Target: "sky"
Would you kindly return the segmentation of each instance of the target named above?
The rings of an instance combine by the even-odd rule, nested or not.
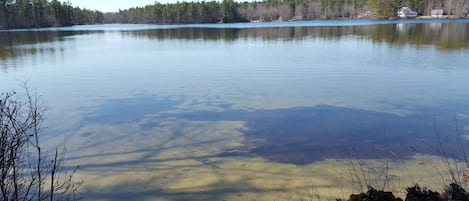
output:
[[[119,10],[120,9],[125,9],[138,6],[143,6],[147,5],[152,4],[156,1],[154,0],[68,0],[70,3],[71,2],[73,6],[78,6],[81,8],[85,8],[93,10],[98,10],[104,12],[115,12]],[[158,0],[158,2],[163,3],[168,3],[175,2],[178,0]],[[65,2],[66,0],[62,0],[62,2]]]

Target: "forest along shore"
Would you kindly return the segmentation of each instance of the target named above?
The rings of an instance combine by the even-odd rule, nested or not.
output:
[[[8,0],[6,1],[0,1],[0,29],[38,28],[49,27],[57,27],[88,24],[96,24],[103,23],[104,20],[102,12],[79,8],[80,7],[74,7],[68,2],[62,2],[55,0],[18,0],[14,1]]]
[[[397,10],[402,7],[409,7],[424,19],[431,17],[432,10],[441,9],[445,18],[464,18],[469,16],[469,1],[437,0],[428,1],[424,0],[266,0],[258,2],[237,2],[232,0],[214,1],[182,2],[163,4],[156,2],[152,5],[131,8],[111,13],[107,13],[74,7],[71,3],[54,0],[18,0],[14,1],[1,1],[0,6],[0,29],[36,28],[47,27],[56,27],[89,24],[117,23],[128,24],[176,24],[209,23],[252,22],[287,21],[329,19],[354,19],[358,18],[377,19],[397,19]]]
[[[443,9],[443,15],[459,18],[467,17],[469,13],[469,2],[465,1],[434,0],[430,1],[422,0],[266,0],[258,2],[236,2],[232,0],[224,0],[221,2],[182,2],[171,4],[163,4],[157,3],[143,7],[133,8],[114,13],[105,14],[105,23],[138,23],[161,24],[186,23],[206,23],[229,22],[241,22],[248,21],[255,22],[278,21],[312,20],[323,19],[354,19],[358,18],[377,19],[393,19],[397,18],[397,11],[402,7],[408,7],[417,12],[418,16],[431,16],[432,10],[437,9]]]

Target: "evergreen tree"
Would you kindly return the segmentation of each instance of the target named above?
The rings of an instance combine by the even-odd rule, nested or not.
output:
[[[63,3],[57,0],[0,0],[0,28],[28,28],[39,27],[62,26],[67,26],[79,24],[90,24],[103,23],[104,18],[102,13],[98,11],[93,11],[85,9],[75,8],[68,2]]]
[[[368,4],[371,8],[372,9],[373,17],[379,19],[387,19],[392,17],[395,16],[394,10],[395,11],[397,10],[395,6],[396,6],[396,0],[368,0]]]
[[[238,15],[237,11],[236,4],[233,0],[223,0],[222,5],[222,12],[223,16],[222,21],[225,22],[236,22],[238,19]]]

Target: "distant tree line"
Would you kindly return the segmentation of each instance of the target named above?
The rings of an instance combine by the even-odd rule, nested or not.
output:
[[[156,2],[152,5],[127,9],[114,13],[103,13],[72,6],[69,2],[61,2],[57,0],[0,0],[0,28],[22,28],[43,27],[106,23],[119,23],[132,24],[141,23],[164,24],[236,22],[253,21],[276,21],[299,20],[368,18],[383,19],[395,18],[399,8],[405,6],[409,7],[420,15],[430,15],[432,9],[443,9],[445,15],[451,15],[457,17],[466,17],[469,12],[469,0],[268,0],[249,2],[237,2],[233,0],[213,1],[181,2],[164,4]]]
[[[69,2],[61,2],[57,0],[0,0],[0,28],[6,29],[9,28],[25,28],[44,27],[65,26],[87,24],[95,24],[102,23],[104,20],[103,14],[98,11],[94,11],[77,7],[73,7]]]
[[[232,0],[224,0],[220,2],[215,1],[205,2],[180,2],[169,4],[165,4],[157,3],[143,7],[137,7],[125,10],[121,10],[117,13],[109,13],[104,16],[107,23],[145,23],[164,24],[187,23],[204,23],[227,22],[258,21],[275,21],[324,19],[334,19],[367,18],[384,19],[395,18],[400,7],[406,6],[419,13],[419,15],[430,15],[432,9],[443,9],[445,14],[460,17],[468,16],[469,10],[469,0],[269,0],[249,2],[236,2]]]
[[[445,15],[450,15],[459,18],[468,16],[469,12],[469,0],[368,0],[368,4],[370,7],[370,11],[372,11],[374,19],[375,18],[383,19],[388,18],[395,17],[397,10],[401,7],[405,6],[410,8],[415,11],[420,15],[430,16],[433,9],[442,9]]]
[[[106,14],[106,22],[113,23],[150,23],[161,24],[184,23],[214,23],[221,19],[221,13],[220,4],[216,2],[180,2],[172,4],[163,4],[157,3],[143,7],[131,8],[126,10],[122,10],[115,14]]]
[[[105,18],[107,23],[145,23],[164,24],[187,23],[205,23],[230,22],[247,21],[244,17],[239,14],[239,4],[231,0],[225,0],[221,2],[212,1],[208,2],[203,1],[199,2],[182,2],[162,4],[157,2],[155,4],[142,7],[131,8],[126,10],[121,10],[117,13],[106,13]]]

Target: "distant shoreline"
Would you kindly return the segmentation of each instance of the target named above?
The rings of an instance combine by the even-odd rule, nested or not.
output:
[[[341,20],[371,20],[382,21],[391,20],[389,21],[396,20],[429,20],[434,19],[432,20],[445,19],[453,20],[464,19],[469,19],[469,16],[465,17],[455,17],[454,15],[448,16],[450,15],[445,15],[441,17],[423,16],[418,16],[415,18],[395,18],[383,19],[363,18],[341,18],[321,19],[313,19],[297,20],[293,19],[289,20],[277,20],[265,21],[255,20],[249,21],[247,22],[254,23],[273,22],[286,22],[305,21],[322,21]],[[226,23],[224,24],[228,24],[230,23]]]
[[[453,16],[448,16],[447,15],[438,18],[430,16],[419,16],[415,18],[404,19],[402,18],[382,19],[360,18],[344,18],[324,19],[302,20],[283,20],[261,21],[253,21],[239,22],[227,23],[223,22],[211,23],[192,23],[176,24],[178,23],[170,24],[160,24],[138,23],[108,23],[86,24],[80,24],[68,26],[60,26],[38,27],[13,28],[7,28],[0,26],[0,31],[30,30],[34,30],[51,29],[58,28],[56,29],[64,28],[80,26],[107,25],[143,25],[168,26],[172,26],[191,27],[199,25],[226,25],[230,27],[229,25],[242,24],[251,24],[272,23],[276,23],[280,24],[284,23],[303,22],[320,22],[343,21],[374,21],[378,22],[380,21],[384,22],[405,21],[418,21],[443,20],[448,21],[469,19],[469,17],[458,18]],[[349,24],[352,26],[363,25],[361,24]],[[321,23],[319,26],[323,26]]]
[[[443,15],[442,17],[438,17],[426,16],[417,16],[416,20],[417,19],[469,19],[469,16],[463,17],[457,17],[453,15]]]

